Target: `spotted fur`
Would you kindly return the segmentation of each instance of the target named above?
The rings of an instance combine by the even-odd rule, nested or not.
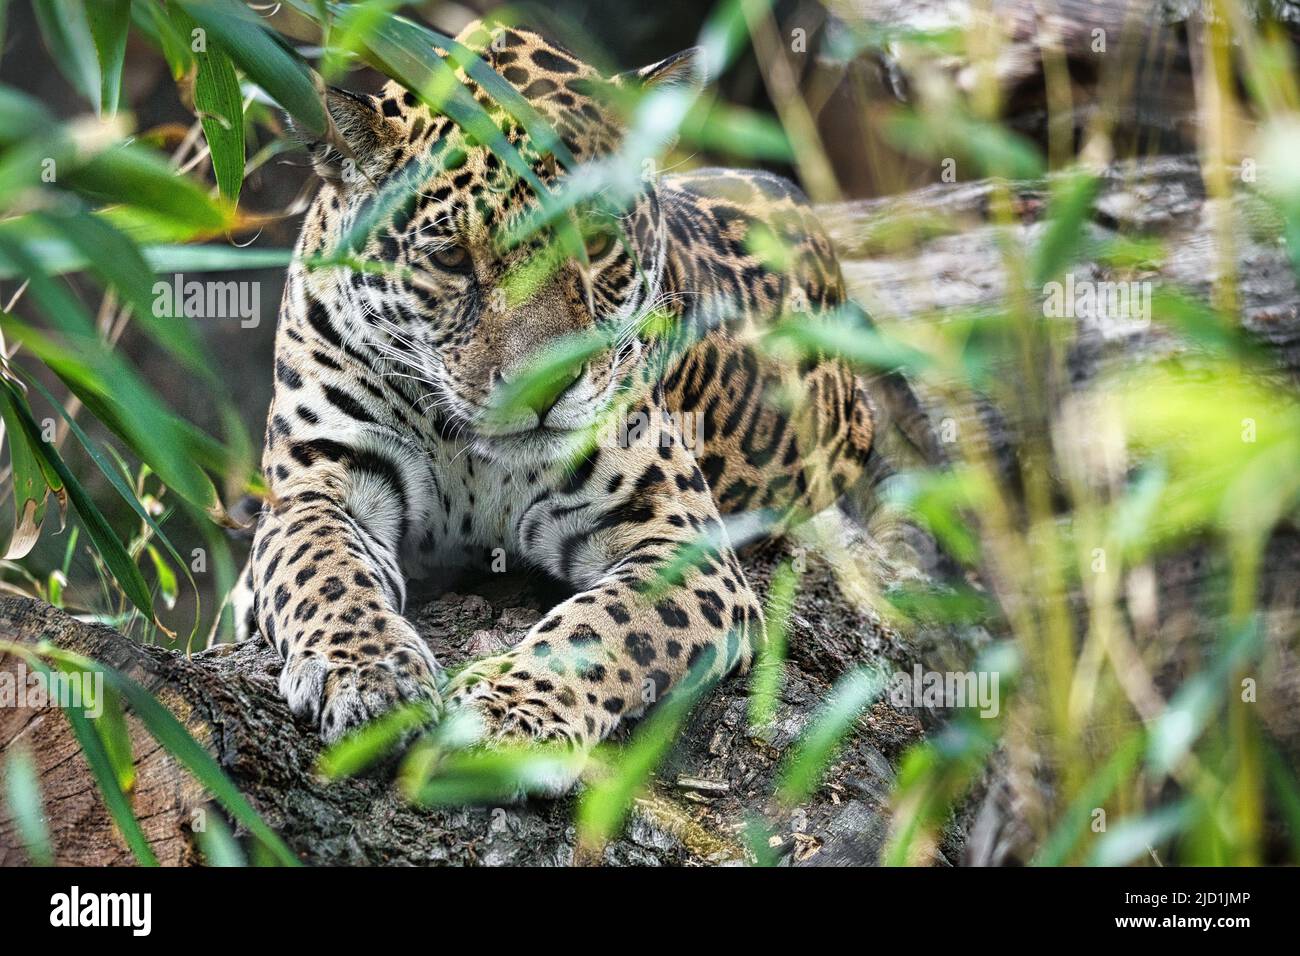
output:
[[[385,186],[418,168],[422,187],[353,250],[356,260],[384,263],[387,269],[290,267],[279,323],[263,468],[271,490],[239,595],[240,619],[278,648],[285,660],[279,686],[292,707],[332,739],[401,700],[438,696],[439,667],[402,614],[407,579],[502,552],[568,583],[575,590],[508,652],[469,664],[441,690],[449,704],[473,709],[487,739],[554,739],[586,748],[690,679],[711,680],[747,663],[764,634],[763,615],[734,551],[722,516],[759,513],[778,526],[829,505],[860,474],[872,446],[873,412],[852,372],[838,360],[777,359],[759,341],[778,318],[793,311],[812,323],[845,303],[844,284],[829,241],[800,192],[783,178],[759,172],[707,170],[648,178],[613,220],[572,218],[585,250],[562,249],[557,230],[513,247],[502,238],[538,207],[537,196],[495,155],[394,83],[374,97],[331,92],[328,106],[347,146],[312,144],[324,185],[306,217],[296,260],[327,256],[382,201]],[[619,90],[693,85],[700,80],[690,52],[611,80],[544,38],[520,30],[474,26],[459,38],[529,101],[581,163],[598,162],[621,148],[625,127],[611,104]],[[493,400],[559,340],[589,332],[608,333],[607,343],[507,409]],[[560,185],[565,173],[463,73],[459,74],[541,181]],[[618,439],[590,442],[592,424],[613,413]],[[672,320],[652,328],[638,323],[655,309]]]

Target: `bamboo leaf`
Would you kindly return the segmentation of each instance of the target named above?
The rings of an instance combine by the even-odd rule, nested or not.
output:
[[[760,728],[769,723],[775,714],[784,675],[787,627],[798,585],[797,574],[788,561],[778,568],[771,581],[766,617],[766,641],[759,651],[750,680],[749,720],[752,728]]]
[[[813,723],[798,739],[793,756],[787,760],[778,785],[777,796],[785,806],[793,806],[803,801],[819,783],[835,754],[844,735],[849,732],[861,713],[883,688],[884,680],[881,674],[859,669],[840,679],[832,690],[830,700],[814,719]]]
[[[159,587],[159,591],[163,598],[165,606],[170,610],[174,608],[178,593],[178,586],[175,572],[167,562],[155,545],[149,544],[146,549],[154,568]]]
[[[89,496],[52,446],[40,440],[39,427],[27,409],[15,403],[16,389],[9,381],[2,381],[0,385],[7,393],[8,407],[16,409],[21,422],[34,448],[38,448],[46,461],[59,475],[73,505],[102,558],[128,598],[149,620],[153,620],[152,600],[142,575],[123,544]]]
[[[416,789],[408,790],[408,797],[424,806],[452,806],[513,801],[523,796],[547,794],[555,780],[568,780],[582,764],[585,755],[557,746],[543,747],[495,747],[491,749],[474,749],[442,754],[432,776]]]
[[[271,96],[305,129],[324,138],[332,129],[321,95],[307,66],[281,44],[278,38],[267,30],[257,16],[236,0],[176,0],[176,4],[212,36],[218,43],[249,77]]]
[[[29,437],[16,409],[10,407],[13,401],[23,399],[4,389],[0,391],[0,413],[3,417],[5,434],[8,438],[15,513],[14,529],[9,539],[5,560],[15,560],[26,556],[38,540],[43,522],[49,493],[39,451],[31,447]]]
[[[118,110],[127,37],[130,21],[131,0],[91,0],[84,8],[95,47],[100,70],[101,110],[111,114]]]
[[[1035,289],[1058,277],[1073,260],[1087,236],[1087,219],[1100,186],[1099,179],[1085,171],[1079,171],[1054,181],[1045,230],[1034,249],[1033,278]]]
[[[87,162],[62,174],[58,183],[96,201],[124,204],[149,211],[165,219],[213,233],[225,231],[231,218],[193,181],[175,171],[160,157],[151,151],[135,145],[124,145],[99,153]]]
[[[5,329],[50,366],[98,417],[117,432],[158,475],[162,481],[188,500],[218,515],[222,509],[210,478],[194,463],[185,430],[178,420],[122,360],[99,343],[89,318],[74,297],[43,273],[23,247],[0,234],[0,257],[7,258],[29,282],[29,295],[38,303],[47,318],[64,332],[68,341],[57,344],[10,316],[4,318]]]
[[[370,722],[331,746],[318,759],[318,771],[328,779],[338,779],[359,773],[391,752],[404,737],[429,723],[436,716],[432,707],[428,702],[414,702],[399,707]]]
[[[244,867],[248,865],[244,853],[224,821],[218,814],[209,813],[204,828],[195,830],[195,835],[207,866],[227,868],[232,867]]]
[[[50,649],[50,655],[78,666],[102,672],[106,684],[122,696],[158,743],[195,777],[227,811],[265,845],[283,865],[298,866],[299,861],[261,817],[225,774],[210,753],[200,745],[174,715],[133,679],[114,669],[63,649]]]
[[[237,203],[243,181],[245,165],[245,142],[242,94],[232,59],[216,39],[207,42],[205,49],[195,52],[197,67],[194,88],[194,106],[200,118],[210,152],[214,173],[220,193],[233,204]],[[173,16],[184,33],[191,33],[195,23],[178,7],[173,10]]]
[[[189,371],[206,379],[212,385],[216,384],[209,362],[192,328],[183,317],[164,310],[161,315],[156,304],[154,274],[135,245],[104,219],[82,212],[56,214],[38,214],[37,220],[46,223],[82,256],[101,281],[117,290],[123,300],[134,307],[134,321],[160,346],[181,361]]]
[[[1124,866],[1133,862],[1143,854],[1161,844],[1184,828],[1191,817],[1193,805],[1191,800],[1186,800],[1138,817],[1119,821],[1100,837],[1088,861],[1090,866]]]
[[[92,719],[103,742],[105,751],[114,769],[118,783],[124,793],[130,794],[134,788],[136,777],[132,744],[120,697],[110,689],[103,687],[101,698],[88,705],[91,710],[100,709],[101,713]]]
[[[151,273],[167,274],[197,272],[254,270],[287,267],[293,259],[291,249],[255,249],[216,245],[152,244],[137,247]],[[81,271],[89,267],[89,260],[72,244],[58,236],[33,235],[42,227],[35,214],[13,218],[0,224],[0,235],[17,239],[27,237],[26,248],[48,276],[59,275]],[[122,206],[102,214],[95,214],[132,240],[128,229],[123,228]],[[0,280],[14,279],[19,273],[13,265],[0,258]]]
[[[79,708],[61,708],[69,722],[109,813],[139,863],[145,866],[157,866],[158,862],[136,818],[129,800],[119,784],[116,772],[100,737],[90,719]],[[28,661],[32,667],[45,675],[48,681],[54,676],[51,668],[39,659],[32,658]]]
[[[36,866],[53,866],[54,854],[44,817],[43,804],[36,770],[29,753],[20,742],[10,748],[4,769],[5,795],[26,856]]]
[[[42,37],[56,66],[83,97],[97,108],[101,105],[101,75],[94,40],[86,16],[85,4],[74,0],[33,0],[32,5]]]
[[[132,5],[132,17],[139,31],[150,38],[162,52],[175,81],[180,81],[189,71],[193,64],[193,56],[187,39],[176,27],[158,0],[136,0]]]
[[[642,790],[654,770],[661,762],[677,738],[684,723],[696,703],[712,683],[703,679],[706,668],[697,665],[637,729],[632,740],[613,761],[606,775],[592,784],[583,795],[577,810],[577,824],[580,842],[591,848],[602,848],[620,829],[637,793]]]

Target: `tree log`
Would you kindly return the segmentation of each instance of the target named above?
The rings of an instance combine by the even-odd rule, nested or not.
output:
[[[44,640],[118,668],[145,686],[179,717],[301,860],[314,865],[570,864],[575,857],[574,796],[495,807],[421,808],[406,803],[386,770],[328,783],[315,772],[321,747],[311,727],[294,719],[276,691],[279,655],[259,641],[219,646],[191,655],[137,643],[100,624],[88,624],[32,599],[0,599],[0,637],[32,645]],[[744,814],[768,807],[779,762],[825,698],[833,680],[860,663],[873,662],[886,669],[905,666],[913,654],[909,641],[845,598],[826,559],[810,554],[791,621],[791,654],[775,720],[762,732],[749,729],[746,676],[731,677],[697,707],[679,745],[635,806],[624,833],[603,850],[606,864],[700,864],[744,861]],[[862,716],[815,797],[773,823],[779,856],[796,863],[873,862],[888,828],[886,802],[899,752],[922,735],[921,719],[880,702]],[[0,755],[23,745],[35,760],[58,864],[129,865],[133,858],[111,823],[67,721],[57,709],[8,708],[0,711]],[[548,604],[533,580],[513,575],[484,582],[470,594],[443,594],[411,615],[419,630],[447,665],[499,649],[520,638]],[[132,715],[127,715],[137,767],[134,807],[160,863],[177,865],[201,862],[191,828],[215,810],[199,787]],[[27,860],[7,809],[0,806],[0,866]],[[749,559],[752,582],[762,592],[783,548],[774,544]],[[936,861],[961,851],[958,841],[936,850]],[[0,656],[0,669],[17,673],[19,659]]]

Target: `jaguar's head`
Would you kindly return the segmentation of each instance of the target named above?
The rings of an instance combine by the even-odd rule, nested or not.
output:
[[[612,162],[626,144],[628,97],[648,88],[698,89],[702,82],[695,51],[687,51],[637,71],[608,77],[536,33],[475,24],[456,38],[527,102],[536,117],[507,109],[460,63],[462,89],[489,113],[493,127],[465,130],[395,82],[373,97],[331,90],[327,103],[343,143],[310,143],[315,165],[326,182],[305,227],[302,253],[328,254],[351,236],[356,257],[376,267],[328,270],[345,306],[353,335],[362,336],[387,358],[393,374],[411,376],[445,424],[472,441],[481,453],[502,459],[535,462],[560,457],[582,440],[644,357],[646,320],[661,303],[666,237],[653,175],[622,174],[633,187],[589,189],[583,201],[558,211],[538,198],[538,183],[557,201]],[[540,128],[553,130],[577,163],[569,170],[530,135]],[[507,163],[499,142],[508,143],[519,159]]]

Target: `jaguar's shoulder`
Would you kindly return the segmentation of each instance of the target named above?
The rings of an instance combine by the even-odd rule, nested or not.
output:
[[[809,207],[808,197],[795,183],[783,176],[765,170],[718,167],[707,167],[663,176],[662,185],[669,192],[690,200],[727,202],[743,206],[767,205]]]

